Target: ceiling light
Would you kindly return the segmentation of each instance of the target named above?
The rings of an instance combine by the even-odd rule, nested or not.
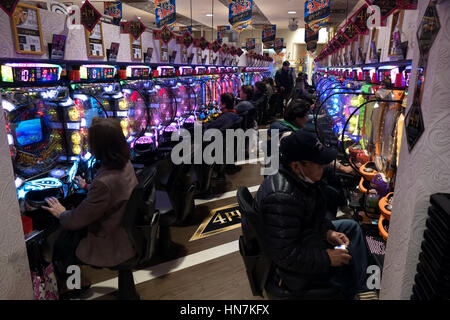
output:
[[[205,15],[209,17],[213,16],[213,14],[209,13]]]
[[[288,11],[288,14],[296,14],[296,11]]]

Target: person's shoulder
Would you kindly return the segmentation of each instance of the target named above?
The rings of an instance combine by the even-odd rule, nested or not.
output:
[[[269,201],[273,201],[274,197],[276,199],[282,195],[287,196],[292,196],[294,189],[292,185],[286,177],[279,171],[278,172],[265,178],[258,191],[260,195],[265,199]]]

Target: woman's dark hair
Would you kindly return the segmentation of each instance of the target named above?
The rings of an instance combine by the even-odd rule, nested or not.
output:
[[[234,98],[231,94],[227,93],[222,93],[220,97],[220,101],[225,104],[226,109],[233,109],[234,107]]]
[[[265,93],[267,89],[266,85],[263,81],[259,81],[255,83],[255,87],[256,87],[259,93]]]
[[[245,85],[241,87],[242,91],[246,94],[247,98],[247,100],[251,100],[253,98],[254,92],[253,86],[249,85]]]
[[[301,118],[305,117],[308,112],[310,111],[310,107],[311,105],[306,101],[298,99],[295,99],[290,102],[286,109],[284,116],[284,120],[285,120],[292,123],[297,117]]]
[[[88,130],[88,140],[91,152],[97,160],[101,161],[101,165],[109,169],[121,169],[125,167],[130,157],[130,152],[121,127],[118,120],[110,118],[94,118],[91,125]]]

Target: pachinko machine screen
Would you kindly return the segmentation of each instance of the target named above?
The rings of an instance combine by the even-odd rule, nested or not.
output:
[[[180,75],[183,76],[188,76],[192,75],[193,71],[192,67],[181,67],[179,68],[180,72]]]
[[[107,65],[84,65],[80,67],[80,79],[85,80],[100,80],[113,79],[115,76],[117,71],[116,67]]]
[[[18,123],[15,129],[15,134],[18,145],[22,147],[27,146],[31,144],[41,142],[43,139],[43,133],[42,126],[40,117],[35,119],[27,120],[22,121]]]
[[[170,66],[159,66],[161,67],[157,67],[157,69],[159,76],[165,77],[169,76],[175,76],[175,68]]]
[[[1,73],[3,82],[14,83],[20,83],[22,84],[27,83],[50,82],[59,81],[62,69],[59,65],[49,64],[20,63],[9,63],[1,66]]]
[[[126,69],[126,74],[127,78],[149,78],[150,76],[150,67],[144,66],[128,66]]]

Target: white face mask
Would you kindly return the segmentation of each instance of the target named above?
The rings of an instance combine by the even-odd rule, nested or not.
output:
[[[308,177],[304,174],[302,167],[300,165],[300,178],[306,182],[309,183],[314,184],[314,181],[313,181]]]

